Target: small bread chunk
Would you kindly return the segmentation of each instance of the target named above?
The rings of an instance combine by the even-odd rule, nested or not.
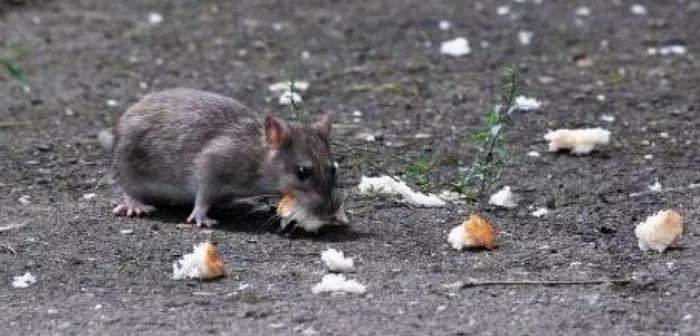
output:
[[[224,264],[219,255],[215,246],[210,242],[206,242],[194,246],[194,252],[184,255],[179,261],[173,264],[173,278],[177,280],[189,278],[205,279],[214,279],[224,276]]]
[[[479,248],[492,249],[496,247],[496,231],[485,219],[478,215],[473,214],[461,225],[457,226],[452,229],[448,237],[448,241],[454,249],[461,250],[465,247],[472,248]]]
[[[348,271],[352,269],[354,265],[353,259],[345,257],[342,251],[337,250],[330,248],[320,254],[323,261],[331,272],[344,272]]]
[[[335,293],[341,293],[364,294],[366,291],[366,287],[355,280],[347,280],[343,274],[325,274],[323,277],[321,282],[312,287],[312,293],[317,294],[328,292]]]
[[[581,155],[588,154],[595,149],[608,144],[610,141],[610,131],[600,128],[589,128],[585,129],[561,129],[549,132],[543,136],[545,140],[549,141],[549,151],[570,150],[572,154]]]
[[[638,238],[638,246],[643,251],[647,251],[652,250],[658,252],[663,252],[669,247],[674,245],[676,241],[680,238],[683,232],[683,220],[680,214],[673,210],[660,211],[656,214],[648,217],[645,221],[638,224],[635,230],[636,237]]]

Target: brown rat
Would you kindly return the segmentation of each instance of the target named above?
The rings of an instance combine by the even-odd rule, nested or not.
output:
[[[336,169],[332,157],[329,138],[332,122],[330,113],[314,124],[287,122],[271,116],[263,117],[233,99],[216,94],[187,88],[175,88],[147,95],[124,112],[112,130],[101,131],[99,141],[112,152],[112,172],[117,185],[122,189],[124,201],[113,210],[115,214],[128,216],[145,214],[155,209],[153,205],[164,202],[195,205],[187,221],[201,225],[211,226],[217,223],[206,215],[211,207],[221,202],[261,195],[293,193],[300,204],[320,218],[330,221],[334,217],[345,221],[344,215],[338,213],[339,199],[335,193]]]

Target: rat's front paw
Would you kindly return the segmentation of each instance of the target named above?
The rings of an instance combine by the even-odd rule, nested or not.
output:
[[[199,227],[205,226],[207,227],[211,227],[219,223],[216,220],[212,219],[207,216],[206,211],[204,211],[195,207],[195,208],[186,221],[189,223],[195,223]]]
[[[128,217],[145,215],[155,210],[155,207],[141,203],[137,201],[129,199],[127,199],[112,210],[113,214],[120,216],[126,216]]]

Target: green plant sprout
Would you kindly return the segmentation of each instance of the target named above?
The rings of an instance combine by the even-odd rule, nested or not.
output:
[[[296,101],[295,97],[296,87],[295,78],[293,74],[289,78],[289,83],[290,91],[289,89],[290,98],[290,102],[291,102],[290,106],[292,110],[291,113],[291,119],[295,121],[301,121],[303,117],[303,105],[301,101]]]
[[[478,152],[471,166],[457,183],[453,183],[453,189],[463,195],[466,200],[475,201],[481,199],[483,195],[497,183],[501,177],[509,160],[511,154],[502,136],[504,128],[507,124],[508,117],[517,109],[515,101],[519,93],[517,85],[518,75],[518,68],[514,65],[509,65],[504,68],[504,75],[508,77],[508,83],[499,89],[501,102],[488,110],[484,116],[485,128],[471,134],[468,142],[477,147]]]
[[[23,70],[18,66],[7,56],[0,56],[0,67],[4,71],[2,71],[9,82],[13,83],[21,88],[24,93],[28,95],[32,92],[31,86],[27,77]]]

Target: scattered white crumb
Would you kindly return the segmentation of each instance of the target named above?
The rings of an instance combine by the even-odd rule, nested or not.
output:
[[[491,44],[487,41],[481,41],[480,43],[480,47],[484,49],[489,47],[490,45]]]
[[[443,20],[439,22],[439,29],[445,31],[450,29],[451,25],[449,21]]]
[[[370,142],[374,142],[376,141],[376,137],[374,134],[368,133],[363,133],[365,132],[358,134],[356,137],[365,141]]]
[[[514,194],[509,186],[505,186],[500,190],[492,195],[489,199],[489,204],[506,208],[513,208],[517,207],[517,203],[515,199],[515,195]]]
[[[531,213],[532,216],[537,217],[541,217],[546,215],[550,213],[550,210],[546,208],[539,208]]]
[[[638,239],[638,246],[643,251],[647,251],[651,250],[659,252],[665,251],[668,247],[673,245],[681,236],[683,232],[683,219],[678,213],[672,210],[660,211],[654,215],[650,216],[643,222],[639,223],[635,229],[635,234]]]
[[[96,304],[94,307],[95,310],[99,310],[102,309],[103,305],[102,307],[102,304]]]
[[[462,203],[462,195],[459,193],[454,191],[448,190],[442,190],[438,195],[438,197],[446,201],[456,203]]]
[[[630,8],[630,12],[636,15],[645,15],[647,14],[647,10],[643,5],[639,4],[633,4]]]
[[[610,142],[610,131],[600,128],[590,128],[586,129],[560,129],[555,131],[551,131],[544,135],[544,139],[549,141],[549,151],[557,151],[563,149],[570,149],[572,154],[582,155],[589,153],[598,147],[606,145]]]
[[[648,189],[651,191],[656,192],[660,192],[663,190],[662,186],[659,181],[657,181],[652,185],[648,186]]]
[[[404,182],[389,176],[371,177],[363,176],[358,187],[361,194],[367,194],[372,192],[376,192],[394,195],[400,195],[405,202],[413,206],[432,207],[443,207],[447,204],[444,200],[433,194],[425,194],[411,190],[409,186]]]
[[[163,16],[159,13],[155,12],[151,12],[149,15],[149,22],[154,25],[155,25],[159,24],[163,22]]]
[[[134,231],[130,229],[124,229],[119,231],[123,235],[130,235],[134,234]]]
[[[466,244],[463,223],[454,227],[450,232],[448,236],[448,243],[456,250],[462,250]]]
[[[518,96],[515,100],[515,104],[516,106],[519,110],[528,111],[539,109],[541,107],[542,103],[535,98],[533,98],[522,96]]]
[[[496,13],[500,16],[504,16],[509,14],[510,12],[510,7],[506,6],[499,6],[496,11]]]
[[[677,45],[673,45],[671,46],[666,46],[658,48],[651,47],[647,49],[647,53],[652,56],[657,54],[664,55],[669,55],[673,54],[678,55],[682,55],[687,53],[687,49],[685,46]]]
[[[519,31],[518,36],[519,41],[521,45],[526,45],[524,46],[530,45],[532,39],[534,35],[532,32],[522,30],[524,31]]]
[[[614,122],[616,120],[615,116],[609,115],[602,115],[600,119],[603,121],[608,122]]]
[[[315,295],[316,294],[327,292],[342,292],[358,294],[362,294],[366,292],[366,287],[355,280],[346,280],[345,276],[341,274],[325,274],[320,282],[313,286],[312,291]]]
[[[651,154],[645,154],[643,158],[647,160],[651,160],[653,159],[653,155]]]
[[[583,6],[576,8],[575,13],[578,16],[589,16],[591,15],[591,11],[590,8]]]
[[[543,84],[550,84],[554,82],[555,82],[555,78],[554,78],[550,76],[540,76],[539,78],[538,76],[538,81]]]
[[[600,94],[596,96],[596,99],[601,102],[604,102],[606,100],[606,96],[601,94]]]
[[[540,157],[540,153],[536,151],[531,151],[526,154],[530,157]]]
[[[28,272],[21,276],[15,276],[12,285],[15,288],[26,288],[31,284],[37,283],[36,282],[36,280],[35,276]]]
[[[354,263],[352,258],[345,258],[343,253],[344,252],[329,248],[327,250],[321,253],[321,258],[331,272],[347,272],[353,268]]]
[[[18,202],[23,205],[27,205],[31,204],[31,196],[27,195],[24,195],[17,199],[17,203]]]
[[[682,55],[686,53],[688,49],[684,46],[678,45],[675,45],[671,46],[663,47],[659,49],[659,53],[662,55],[667,55],[671,54]]]
[[[471,53],[471,51],[468,40],[463,37],[459,37],[448,41],[442,42],[440,49],[440,53],[443,54],[457,57],[467,55]]]
[[[355,117],[361,117],[363,116],[363,112],[359,111],[360,110],[356,110],[352,112],[352,115]]]
[[[273,22],[272,27],[274,30],[279,32],[280,31],[283,29],[283,25],[280,23],[274,23]]]
[[[661,132],[659,135],[659,137],[664,138],[669,138],[669,134],[665,132]]]
[[[301,54],[302,59],[309,59],[311,57],[309,52],[307,51],[302,51]]]
[[[291,91],[291,81],[286,81],[284,82],[278,82],[270,85],[268,88],[270,91],[278,93],[283,93]],[[310,85],[307,81],[294,81],[294,87],[295,91],[304,91],[308,89]]]
[[[292,101],[296,103],[299,103],[303,101],[301,96],[297,93],[295,92],[287,91],[283,93],[282,93],[279,98],[279,104],[282,105],[291,105]]]
[[[97,194],[95,193],[87,193],[81,196],[83,197],[80,197],[84,200],[92,200],[96,198],[97,196]]]
[[[423,133],[418,133],[414,135],[415,140],[416,139],[427,139],[432,137],[432,135],[431,134]]]
[[[115,100],[110,100],[112,99],[108,100],[107,99],[106,104],[107,106],[112,107],[118,106],[120,104]]]

